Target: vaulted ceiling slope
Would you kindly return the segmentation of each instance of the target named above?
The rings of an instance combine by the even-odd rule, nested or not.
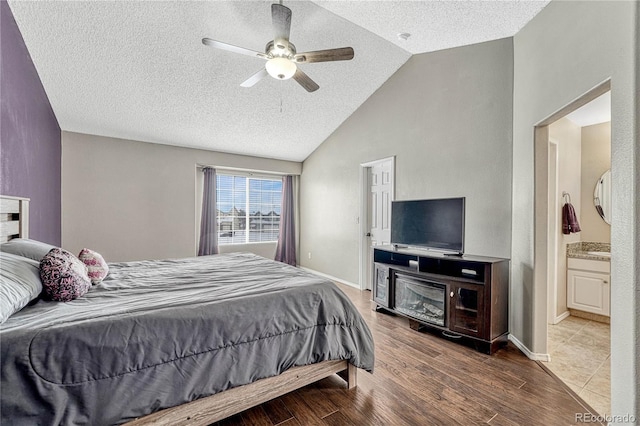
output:
[[[267,77],[251,88],[239,87],[241,83],[264,66],[263,60],[205,47],[200,39],[208,37],[261,52],[273,37],[269,0],[249,1],[77,1],[13,1],[9,3],[62,129],[68,131],[150,142],[296,161],[302,161],[310,154],[414,53],[473,43],[512,35],[546,5],[546,1],[477,2],[473,1],[437,2],[363,2],[359,1],[329,2],[291,1],[284,4],[293,11],[290,39],[300,52],[350,46],[356,51],[352,61],[305,64],[299,65],[321,88],[310,94],[292,80],[280,81]],[[395,38],[395,33],[404,31],[413,32],[405,47]]]
[[[370,31],[413,54],[418,54],[509,37],[514,35],[548,4],[549,0],[436,0],[418,1],[412,0],[390,1],[353,1],[319,0],[314,3]],[[408,33],[409,37],[405,39],[397,36],[402,33]]]

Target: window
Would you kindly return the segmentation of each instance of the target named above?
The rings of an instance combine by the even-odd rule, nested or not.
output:
[[[282,183],[280,179],[257,178],[234,175],[217,174],[216,187],[218,243],[222,245],[256,242],[269,242],[278,240],[281,211]]]

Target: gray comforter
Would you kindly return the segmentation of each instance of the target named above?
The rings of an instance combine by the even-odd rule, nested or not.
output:
[[[365,323],[349,299],[331,282],[287,265],[244,253],[175,260],[111,263],[109,276],[82,298],[66,303],[41,301],[18,312],[0,327],[1,391],[0,421],[3,425],[114,424],[281,373],[291,367],[327,360],[345,359],[356,366],[371,371],[374,361],[372,337]]]

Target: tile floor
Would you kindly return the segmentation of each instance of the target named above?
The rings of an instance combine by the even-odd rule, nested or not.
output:
[[[571,316],[555,325],[549,325],[548,334],[548,344],[551,361],[544,364],[587,403],[601,415],[610,414],[610,325]]]

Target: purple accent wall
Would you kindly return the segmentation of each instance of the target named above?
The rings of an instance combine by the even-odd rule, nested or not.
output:
[[[30,237],[58,246],[61,244],[61,130],[44,89],[8,3],[3,0],[0,3],[0,45],[1,49],[0,80],[1,115],[0,128],[0,194],[26,197],[30,197]]]

